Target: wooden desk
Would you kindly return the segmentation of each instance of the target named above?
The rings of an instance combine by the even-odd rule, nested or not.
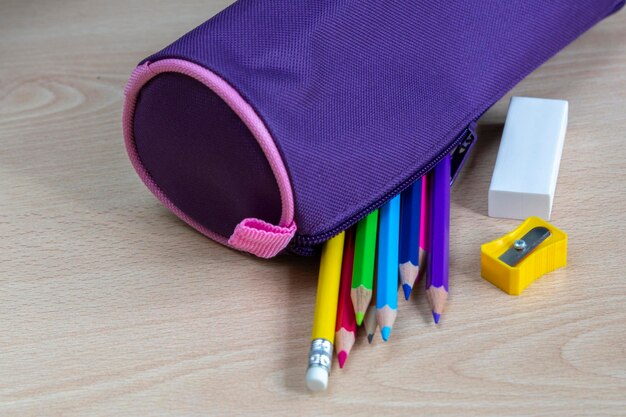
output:
[[[0,416],[288,415],[293,416],[348,415],[362,416],[447,415],[626,416],[626,185],[626,12],[615,15],[591,30],[519,85],[513,94],[569,99],[570,118],[552,221],[570,234],[569,266],[536,282],[519,298],[509,297],[479,277],[479,245],[513,229],[519,222],[487,218],[487,191],[509,98],[502,99],[481,121],[479,145],[453,192],[451,259],[451,297],[442,326],[433,326],[421,289],[411,303],[402,303],[391,343],[385,344],[378,338],[371,347],[360,337],[345,370],[334,369],[328,393],[312,397],[303,385],[315,293],[317,259],[284,258],[268,261],[253,259],[217,245],[185,226],[158,203],[135,175],[122,147],[121,120],[122,88],[138,60],[159,49],[226,6],[229,1],[198,2],[144,1],[3,1],[0,9]]]

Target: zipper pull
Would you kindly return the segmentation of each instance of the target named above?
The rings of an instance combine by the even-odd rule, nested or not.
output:
[[[297,229],[295,222],[288,226],[273,225],[259,219],[253,218],[248,218],[241,221],[236,227],[233,233],[228,240],[228,245],[239,250],[248,252],[262,258],[270,258],[276,255],[284,249],[285,249],[295,234]]]
[[[475,144],[477,139],[476,130],[476,122],[472,122],[461,135],[462,139],[456,148],[452,151],[451,158],[451,180],[450,185],[452,185],[460,172],[467,159],[467,157]]]

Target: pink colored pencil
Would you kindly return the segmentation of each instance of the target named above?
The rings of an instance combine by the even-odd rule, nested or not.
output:
[[[428,263],[429,243],[430,238],[429,233],[431,199],[430,190],[430,178],[431,174],[428,173],[423,176],[422,183],[421,215],[420,228],[420,239],[419,262],[420,267],[419,269],[418,280],[423,279],[428,270],[427,263]]]
[[[356,319],[351,297],[351,290],[353,267],[355,240],[355,229],[351,228],[346,231],[342,264],[336,324],[335,345],[338,360],[340,368],[343,368],[351,349],[355,342],[356,332]]]

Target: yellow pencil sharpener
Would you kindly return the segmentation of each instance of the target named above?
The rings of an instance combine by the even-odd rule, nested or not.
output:
[[[529,217],[516,229],[504,236],[481,246],[481,273],[482,277],[510,295],[518,295],[539,277],[566,265],[567,259],[567,234],[554,226],[537,217]]]

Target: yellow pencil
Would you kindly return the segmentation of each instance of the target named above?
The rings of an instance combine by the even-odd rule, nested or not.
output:
[[[325,243],[322,250],[319,273],[311,346],[309,354],[308,368],[305,379],[308,388],[313,391],[320,391],[327,388],[332,361],[333,346],[335,334],[336,314],[337,310],[344,240],[344,231]]]

